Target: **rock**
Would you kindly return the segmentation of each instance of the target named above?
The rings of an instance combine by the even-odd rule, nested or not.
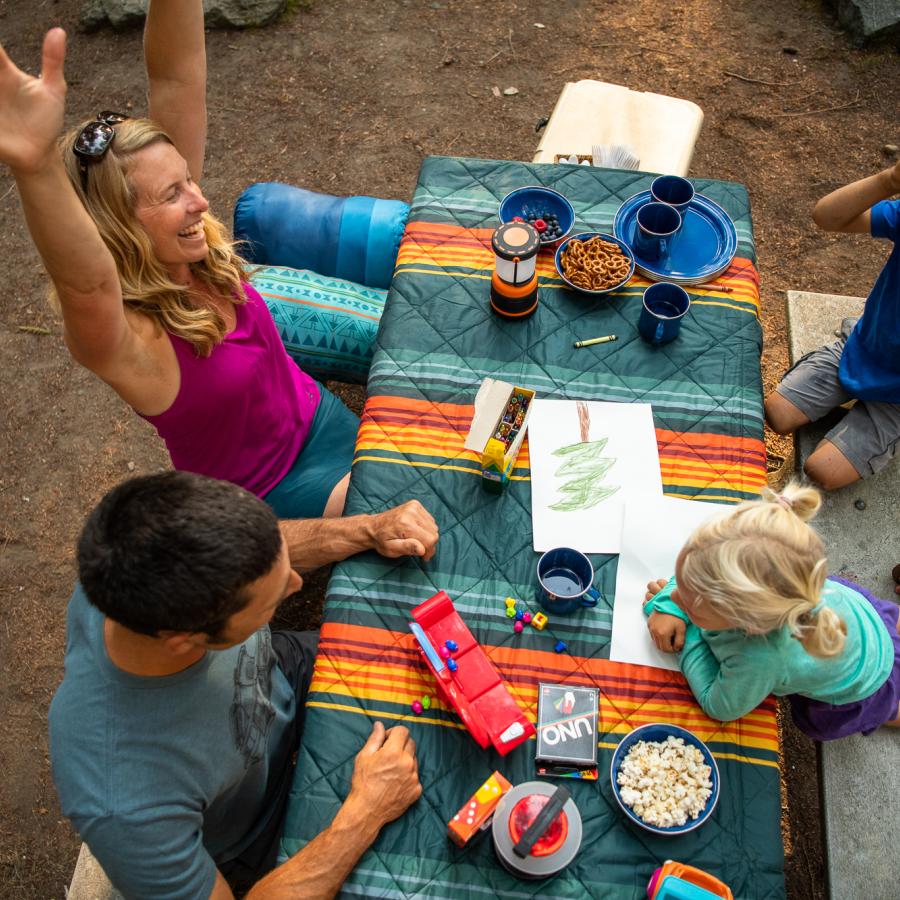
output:
[[[519,92],[517,88],[513,86],[510,86],[503,90],[503,94],[506,96],[513,96],[518,94]]]
[[[148,4],[148,0],[90,0],[82,8],[79,19],[82,28],[87,31],[95,31],[108,24],[116,30],[122,30],[140,25],[143,22]]]
[[[886,155],[891,156],[896,156],[900,150],[896,144],[885,144],[882,148],[882,152]]]
[[[862,499],[857,499],[854,503],[855,508],[860,511],[865,510],[867,506],[866,501]]]
[[[284,10],[287,0],[203,0],[207,27],[214,28],[244,28],[265,26],[274,21]],[[108,24],[116,30],[122,30],[140,25],[144,20],[149,0],[88,0],[81,9],[79,20],[82,28],[87,31],[94,31]]]
[[[92,32],[97,30],[103,26],[108,21],[102,0],[89,0],[82,6],[79,16],[79,23],[81,28],[87,32]]]
[[[893,42],[896,46],[900,46],[900,0],[831,0],[840,24],[845,27],[859,44],[868,44]]]
[[[287,0],[204,0],[204,8],[206,12],[206,23],[208,27],[231,27],[236,28],[261,27],[270,24],[276,20],[284,10]]]

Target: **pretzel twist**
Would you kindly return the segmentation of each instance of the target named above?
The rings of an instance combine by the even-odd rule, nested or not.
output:
[[[574,239],[570,240],[560,258],[562,273],[571,283],[586,290],[607,290],[622,283],[627,279],[630,268],[630,261],[617,244],[596,236],[585,241]]]

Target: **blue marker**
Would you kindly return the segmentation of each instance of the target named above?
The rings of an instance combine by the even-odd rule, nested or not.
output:
[[[445,668],[445,664],[436,651],[420,625],[415,622],[410,622],[409,627],[424,653],[436,672],[439,672]]]

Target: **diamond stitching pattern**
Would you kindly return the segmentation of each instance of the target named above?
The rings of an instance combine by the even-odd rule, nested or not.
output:
[[[608,662],[609,606],[589,620],[550,621],[545,632],[514,635],[500,608],[505,591],[531,605],[530,485],[514,480],[500,499],[482,492],[461,441],[465,430],[453,409],[470,406],[477,386],[487,374],[538,388],[541,396],[653,402],[662,458],[671,456],[676,467],[701,471],[703,484],[666,482],[666,489],[685,495],[743,497],[755,491],[752,474],[764,474],[764,456],[752,464],[729,438],[761,446],[760,327],[748,304],[727,293],[710,296],[708,287],[689,290],[698,302],[685,326],[691,353],[676,345],[651,351],[636,335],[640,282],[599,304],[570,294],[543,277],[539,315],[525,323],[500,322],[489,312],[486,275],[477,269],[439,263],[462,242],[483,259],[484,238],[475,232],[496,226],[496,206],[507,191],[524,184],[546,184],[575,199],[576,227],[610,229],[619,202],[649,184],[647,174],[434,157],[424,163],[370,373],[367,408],[348,495],[348,513],[374,512],[411,498],[420,499],[439,521],[442,542],[432,564],[362,555],[335,568],[323,634],[331,634],[316,676],[285,836],[284,849],[294,851],[326,825],[347,785],[351,763],[373,719],[406,723],[418,742],[423,798],[406,816],[387,827],[346,885],[341,896],[430,897],[639,897],[654,866],[673,854],[722,874],[740,898],[783,898],[776,751],[755,750],[743,740],[754,728],[705,725],[728,787],[712,820],[677,846],[623,824],[608,782],[609,748],[625,731],[686,700],[686,689],[677,675],[656,684],[638,677],[625,690],[614,686],[621,671]],[[523,708],[535,715],[535,681],[575,679],[601,688],[600,782],[571,784],[588,838],[574,864],[550,882],[529,883],[513,879],[498,866],[487,841],[461,852],[443,839],[446,821],[494,767],[517,784],[535,775],[528,746],[503,758],[477,747],[439,700],[420,721],[398,700],[404,680],[428,682],[411,658],[405,627],[411,607],[442,587],[449,592]],[[755,262],[746,192],[740,185],[698,181],[697,187],[725,208],[738,223],[739,257]],[[612,598],[617,557],[595,557],[599,588]],[[576,338],[617,332],[617,344],[567,353]],[[572,653],[547,653],[558,637],[568,642]],[[752,764],[728,758],[731,753],[769,762]],[[709,434],[724,444],[718,455],[709,448]]]

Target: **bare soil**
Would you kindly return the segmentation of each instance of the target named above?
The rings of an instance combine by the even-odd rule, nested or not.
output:
[[[787,363],[784,305],[787,288],[865,295],[887,255],[873,240],[822,235],[810,222],[811,205],[825,192],[892,163],[883,146],[899,142],[900,58],[893,50],[859,50],[836,26],[828,6],[814,0],[687,0],[679,4],[623,3],[610,0],[367,0],[318,0],[293,4],[281,22],[264,30],[209,33],[211,122],[204,189],[221,217],[228,221],[236,196],[253,180],[283,180],[321,191],[409,199],[423,156],[437,154],[530,160],[538,141],[537,122],[550,114],[564,82],[592,78],[694,100],[706,115],[690,173],[747,183],[752,201],[761,275],[766,345],[763,368],[766,390],[774,387]],[[5,296],[0,308],[0,604],[0,892],[1,898],[63,898],[79,843],[59,811],[49,772],[46,724],[48,704],[63,672],[65,607],[73,580],[73,542],[85,514],[107,489],[128,475],[165,469],[167,457],[151,428],[134,416],[108,388],[71,361],[63,345],[60,322],[45,301],[46,279],[27,234],[11,177],[0,174],[0,226]],[[16,62],[34,69],[45,28],[58,23],[70,32],[68,121],[73,123],[106,108],[144,111],[139,32],[78,34],[79,0],[0,0],[0,41]],[[785,729],[785,840],[789,898],[825,896],[815,749],[787,723]],[[293,625],[316,627],[327,573],[320,573],[284,614]],[[769,442],[772,478],[781,478],[793,462],[790,442]],[[340,389],[358,408],[362,391]],[[494,89],[518,88],[516,95],[495,97]]]

